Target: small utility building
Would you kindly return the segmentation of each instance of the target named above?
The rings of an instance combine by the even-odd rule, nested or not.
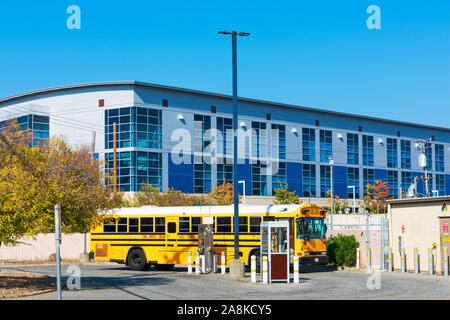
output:
[[[414,248],[418,248],[419,256],[419,264],[421,272],[428,272],[428,249],[431,248],[434,256],[434,269],[436,274],[442,274],[443,270],[443,248],[446,247],[450,250],[450,238],[449,234],[450,216],[450,196],[442,197],[414,198],[407,199],[388,200],[390,243],[392,249],[394,269],[401,269],[400,250],[402,246],[405,248],[406,260],[406,268],[409,272],[414,270]]]

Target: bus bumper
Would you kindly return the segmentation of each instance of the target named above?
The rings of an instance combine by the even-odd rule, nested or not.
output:
[[[328,264],[329,261],[328,256],[307,256],[305,257],[300,257],[299,259],[299,263],[305,265],[324,265]]]

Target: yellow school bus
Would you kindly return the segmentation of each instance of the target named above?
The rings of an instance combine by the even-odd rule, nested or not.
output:
[[[227,266],[234,258],[233,206],[163,207],[144,206],[117,209],[111,211],[102,223],[92,228],[90,235],[90,259],[95,260],[116,262],[125,264],[134,270],[144,270],[153,265],[160,270],[169,270],[176,264],[187,264],[189,252],[196,253],[198,244],[198,227],[205,219],[214,221],[214,251],[219,255],[222,250],[226,252]],[[239,248],[240,258],[246,265],[250,265],[251,255],[256,255],[259,262],[260,248],[260,222],[265,221],[289,220],[290,228],[290,249],[291,262],[294,255],[299,256],[300,264],[325,264],[329,262],[326,253],[326,228],[325,219],[326,211],[320,206],[309,204],[297,205],[239,205]]]

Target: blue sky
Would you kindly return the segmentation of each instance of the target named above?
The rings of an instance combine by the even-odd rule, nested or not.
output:
[[[233,30],[251,32],[251,36],[238,38],[238,59],[239,95],[245,97],[445,127],[450,127],[450,2],[442,0],[416,1],[300,1],[196,1],[110,1],[98,0],[8,1],[0,1],[0,97],[53,86],[100,81],[134,80],[221,93],[231,94],[231,38],[216,34],[221,30]],[[81,8],[81,30],[70,30],[66,27],[67,7],[74,4]],[[366,25],[368,5],[379,5],[381,12],[381,30],[369,30]]]

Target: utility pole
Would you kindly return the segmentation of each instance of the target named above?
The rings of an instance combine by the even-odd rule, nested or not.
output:
[[[55,205],[55,239],[56,255],[56,259],[57,287],[57,298],[58,300],[62,300],[61,288],[61,265],[60,256],[61,234],[61,218],[60,205]]]
[[[237,49],[236,36],[249,36],[249,33],[239,32],[234,31],[230,32],[226,31],[220,31],[219,34],[232,35],[232,76],[233,98],[233,129],[234,133],[233,146],[233,180],[234,202],[234,217],[233,221],[234,231],[234,243],[235,241],[234,250],[234,256],[233,271],[230,266],[230,272],[232,273],[232,277],[241,278],[244,276],[244,268],[240,265],[239,244],[239,208],[238,185],[238,175],[237,164],[238,156],[237,152],[238,142],[237,136],[238,132],[238,107],[237,84]],[[234,268],[238,269],[236,273]]]
[[[423,155],[422,158],[419,158],[419,164],[423,167],[424,171],[424,178],[423,178],[425,182],[425,196],[428,197],[429,193],[428,180],[430,179],[427,172],[428,170],[428,163],[426,155],[425,147],[427,142],[431,142],[433,140],[429,139],[419,139],[414,141],[416,142],[414,143],[421,143],[422,145],[421,150]],[[423,161],[425,163],[420,163]],[[423,157],[424,157],[424,161],[423,158]]]

